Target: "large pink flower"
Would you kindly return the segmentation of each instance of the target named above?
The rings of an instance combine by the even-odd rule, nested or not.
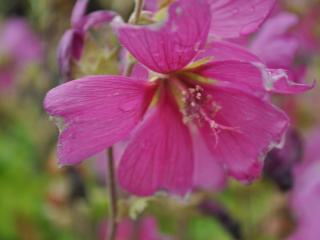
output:
[[[58,49],[58,61],[60,72],[64,81],[70,80],[71,74],[71,64],[72,60],[80,60],[82,53],[84,45],[85,37],[86,32],[92,27],[96,27],[110,22],[114,18],[116,14],[110,11],[96,11],[86,15],[85,14],[89,0],[77,0],[72,13],[71,22],[71,29],[67,30],[62,37],[59,44]]]
[[[215,185],[216,179],[208,173],[216,174],[216,167],[239,180],[249,182],[260,176],[264,154],[280,142],[288,124],[288,120],[285,114],[265,100],[266,91],[263,78],[273,78],[272,72],[266,75],[257,58],[243,49],[223,42],[214,42],[206,45],[211,22],[211,12],[207,1],[180,0],[170,6],[168,19],[164,23],[147,26],[136,26],[115,22],[120,41],[135,58],[153,74],[148,82],[148,72],[141,65],[139,72],[131,77],[103,75],[99,76],[90,76],[66,83],[50,91],[45,98],[45,108],[50,114],[63,120],[58,146],[59,164],[64,165],[76,164],[132,134],[118,168],[118,177],[122,187],[136,195],[149,195],[163,189],[174,193],[183,194],[192,188],[195,182],[207,181],[208,185]],[[205,176],[199,176],[199,172],[205,172]],[[226,51],[218,51],[222,46]]]

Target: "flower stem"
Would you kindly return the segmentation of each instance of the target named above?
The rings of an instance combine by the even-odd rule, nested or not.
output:
[[[135,5],[134,10],[131,17],[130,22],[132,24],[138,24],[139,22],[140,16],[143,8],[144,2],[144,0],[135,0]]]
[[[108,166],[107,170],[109,187],[108,190],[109,190],[110,206],[110,227],[108,227],[108,231],[107,240],[115,240],[117,227],[117,215],[118,211],[117,204],[118,197],[117,196],[117,192],[115,174],[115,170],[113,152],[113,148],[111,147],[107,150],[108,160]]]

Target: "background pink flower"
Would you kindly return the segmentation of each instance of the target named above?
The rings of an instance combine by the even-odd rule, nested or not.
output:
[[[31,28],[25,19],[19,18],[12,18],[4,22],[0,23],[0,88],[6,88],[12,84],[17,75],[19,75],[26,68],[28,64],[41,61],[43,56],[43,45],[40,39],[36,34]]]

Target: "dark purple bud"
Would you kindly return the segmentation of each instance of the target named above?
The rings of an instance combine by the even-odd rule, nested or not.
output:
[[[71,80],[72,76],[71,75],[71,66],[72,60],[79,60],[81,57],[83,49],[84,43],[84,34],[82,31],[74,29],[69,29],[71,30],[66,31],[60,41],[58,48],[58,63],[60,71],[60,73],[62,77],[62,82],[67,82],[65,81]]]
[[[285,144],[282,149],[274,149],[267,155],[264,166],[264,175],[274,181],[279,188],[283,191],[287,191],[291,189],[293,185],[293,178],[292,174],[293,168],[296,164],[300,162],[303,156],[303,144],[301,136],[296,130],[291,128],[287,131],[286,140]]]
[[[67,175],[69,180],[70,188],[69,198],[70,202],[73,202],[80,199],[87,199],[87,195],[85,185],[83,178],[80,173],[78,169],[74,167],[68,167],[67,170]]]

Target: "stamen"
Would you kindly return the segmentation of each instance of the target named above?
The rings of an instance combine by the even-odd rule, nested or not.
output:
[[[184,116],[184,122],[189,123],[191,122],[195,124],[199,127],[201,127],[205,125],[209,126],[212,131],[217,146],[219,134],[222,130],[240,132],[236,128],[228,126],[223,125],[216,122],[215,118],[217,114],[221,108],[213,99],[211,95],[207,95],[202,87],[197,85],[193,88],[189,88],[186,90],[182,91],[182,101],[184,106],[182,112]]]

